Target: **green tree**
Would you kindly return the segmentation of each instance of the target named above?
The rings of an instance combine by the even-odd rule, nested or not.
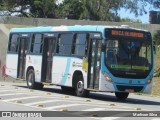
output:
[[[84,16],[88,15],[91,19],[100,20],[119,21],[117,20],[119,20],[118,11],[122,8],[123,8],[130,11],[130,12],[135,14],[136,16],[141,15],[146,13],[145,7],[147,3],[145,0],[81,0],[83,3],[85,12],[84,10]]]
[[[56,9],[56,5],[55,0],[33,0],[32,3],[31,5],[30,3],[30,11],[34,17],[43,18],[55,18],[56,16],[56,12],[55,14]]]
[[[0,9],[4,15],[10,15],[13,13],[17,13],[21,15],[21,16],[30,17],[39,17],[43,18],[47,17],[54,18],[63,18],[67,17],[71,19],[82,19],[101,20],[116,21],[120,21],[120,16],[119,18],[118,11],[122,8],[128,10],[132,13],[133,13],[137,16],[141,15],[146,13],[146,6],[149,4],[155,8],[160,8],[160,0],[63,0],[62,4],[57,5],[56,2],[58,0],[0,0]],[[27,11],[30,10],[30,12]]]
[[[133,19],[127,18],[123,18],[119,21],[123,22],[127,22],[136,23],[141,23],[143,22],[138,19]]]
[[[59,16],[60,14],[61,18],[65,18],[66,17],[70,19],[82,19],[99,20],[116,20],[116,19],[120,20],[120,19],[115,13],[105,9],[105,7],[101,5],[103,0],[102,1],[94,0],[64,0],[64,2],[58,6],[59,10],[58,8]]]
[[[76,0],[81,3],[82,3],[82,9],[79,20],[80,19],[84,19],[99,20],[117,21],[120,21],[120,17],[118,15],[118,11],[122,8],[123,8],[130,11],[130,12],[135,14],[136,16],[141,15],[146,13],[146,12],[145,8],[146,4],[150,2],[149,1],[147,2],[147,0],[146,1],[144,0]],[[64,6],[68,4],[72,1],[70,0],[64,0],[63,5]],[[71,7],[70,9],[72,9]],[[68,2],[65,2],[66,1]]]
[[[57,0],[0,0],[0,10],[4,12],[1,12],[2,15],[10,15],[14,13],[14,14],[17,13],[17,15],[23,16],[26,17],[42,17],[40,18],[50,17],[54,18],[55,16],[55,12],[56,6],[55,1]]]
[[[154,8],[159,9],[160,9],[160,0],[145,0],[148,1]]]
[[[30,6],[32,0],[0,0],[0,10],[1,12],[2,10],[1,15],[12,15],[12,13],[19,15],[20,14],[26,17],[30,16],[30,14],[27,10],[31,7]]]
[[[73,1],[69,0],[65,0],[64,2],[59,5],[57,10],[58,18],[62,18],[73,19],[79,19],[82,11],[83,11],[82,4],[83,6],[82,2],[80,2],[77,0],[71,0]]]

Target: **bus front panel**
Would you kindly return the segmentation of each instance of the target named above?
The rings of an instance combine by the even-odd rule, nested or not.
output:
[[[124,29],[106,29],[106,33],[105,48],[104,53],[102,57],[102,61],[101,84],[101,89],[108,91],[127,92],[147,92],[147,93],[151,92],[153,72],[153,57],[152,42],[150,33],[148,32],[134,30]]]

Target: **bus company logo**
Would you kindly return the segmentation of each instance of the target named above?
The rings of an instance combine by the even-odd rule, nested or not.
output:
[[[73,67],[82,67],[82,63],[78,63],[74,62],[72,64]]]
[[[2,117],[12,117],[11,114],[11,112],[2,112]]]

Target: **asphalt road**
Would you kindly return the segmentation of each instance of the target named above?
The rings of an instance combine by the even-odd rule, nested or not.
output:
[[[90,120],[90,119],[115,120],[113,119],[122,120],[124,116],[126,120],[127,119],[135,118],[136,115],[136,119],[142,119],[142,115],[144,120],[151,120],[149,119],[156,120],[160,119],[160,117],[155,117],[157,116],[155,115],[160,116],[160,97],[143,96],[141,95],[130,94],[127,100],[123,101],[118,101],[113,93],[99,93],[91,92],[89,97],[85,98],[75,96],[74,93],[70,92],[65,92],[65,93],[61,91],[60,87],[56,86],[45,86],[43,90],[32,90],[28,89],[25,82],[6,82],[0,81],[0,110],[1,112],[0,117],[2,113],[2,112],[9,111],[14,112],[16,111],[23,115],[30,114],[31,111],[32,112],[36,113],[37,112],[41,112],[42,117],[49,117],[46,119],[51,119],[51,117],[58,117],[59,119],[63,119],[59,117],[66,117],[70,119],[77,117],[77,119],[84,119],[84,118]],[[29,113],[25,113],[25,112],[29,112]]]

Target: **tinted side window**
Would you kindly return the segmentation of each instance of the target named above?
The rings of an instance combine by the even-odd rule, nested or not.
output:
[[[32,39],[31,50],[29,50],[33,53],[37,53],[36,54],[42,53],[42,49],[43,39],[43,35],[41,34],[33,34]]]
[[[61,34],[58,40],[58,49],[60,50],[57,50],[57,54],[58,53],[61,55],[70,55],[71,53],[72,44],[73,36],[72,34]]]
[[[73,52],[73,54],[79,55],[80,56],[84,56],[85,52],[86,44],[86,34],[77,34],[75,40],[75,44],[74,42],[75,46],[74,45],[75,49]]]
[[[17,52],[18,50],[19,36],[18,34],[12,34],[9,41],[8,47],[8,51],[11,52]]]

